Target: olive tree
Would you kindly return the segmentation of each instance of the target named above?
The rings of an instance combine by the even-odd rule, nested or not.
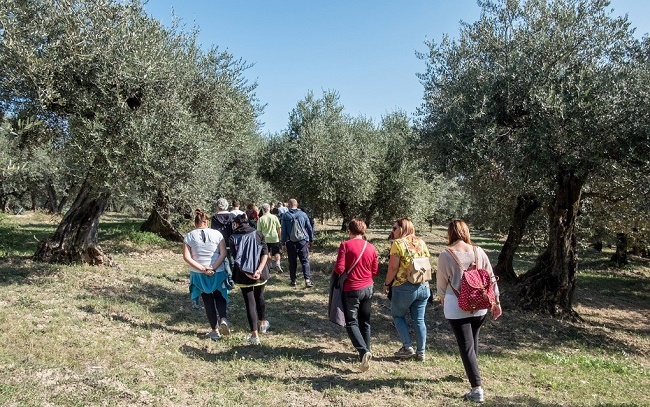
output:
[[[555,315],[575,315],[572,308],[577,266],[576,223],[584,187],[590,182],[595,169],[621,165],[633,168],[645,165],[648,154],[647,133],[638,130],[639,117],[630,111],[630,98],[637,101],[642,97],[636,87],[635,67],[642,45],[635,38],[626,18],[613,17],[608,13],[606,0],[479,1],[483,13],[476,23],[462,25],[458,39],[443,38],[440,44],[428,41],[427,70],[421,77],[425,90],[425,101],[421,113],[421,130],[437,160],[443,160],[448,169],[471,179],[489,174],[498,179],[493,194],[485,199],[500,199],[505,185],[514,197],[532,197],[542,203],[548,215],[548,247],[539,257],[535,266],[521,277],[520,299],[524,306],[549,312]]]
[[[201,78],[218,76],[225,88],[235,85],[235,89],[220,94],[237,94],[240,102],[252,104],[254,98],[241,76],[243,64],[226,53],[210,53],[205,56],[195,42],[196,33],[185,34],[176,27],[168,29],[146,15],[139,1],[87,0],[42,0],[30,2],[7,0],[0,5],[0,57],[0,87],[3,111],[30,115],[49,127],[58,129],[57,138],[49,142],[64,149],[76,175],[77,194],[53,236],[40,242],[34,258],[45,261],[103,264],[112,262],[97,245],[97,227],[100,217],[110,198],[133,193],[173,195],[196,191],[182,186],[194,186],[210,192],[214,184],[200,185],[201,175],[214,164],[209,159],[219,149],[216,145],[230,129],[233,98],[214,97],[209,102],[219,107],[222,127],[212,126],[197,118],[199,109],[194,107],[196,87],[203,85]],[[256,127],[249,115],[236,124],[250,129]],[[215,70],[207,71],[200,63],[208,59]]]

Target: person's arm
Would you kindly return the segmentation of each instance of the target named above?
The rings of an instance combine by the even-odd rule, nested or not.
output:
[[[280,221],[277,216],[276,216],[274,220],[275,225],[278,236],[280,239],[281,241],[281,225]]]
[[[379,265],[378,254],[373,245],[372,247],[373,251],[372,255],[373,257],[371,267],[372,276],[374,277],[374,276],[378,275]]]
[[[282,217],[281,222],[281,243],[284,248],[286,246],[286,242],[288,239],[288,219],[289,215],[285,213]]]
[[[264,268],[266,264],[269,257],[268,254],[266,254],[261,256],[260,262],[253,275],[246,274],[246,276],[254,280],[259,280],[261,276],[262,271]]]
[[[396,254],[391,253],[389,260],[388,269],[385,282],[384,283],[383,291],[387,294],[390,286],[395,278],[400,264],[400,256]]]
[[[211,266],[213,270],[217,270],[221,265],[225,259],[227,254],[225,239],[222,239],[219,244],[219,256]]]
[[[209,268],[202,265],[197,262],[192,258],[191,254],[191,250],[189,246],[185,243],[183,245],[183,258],[185,262],[189,264],[192,268],[198,271],[205,273]]]
[[[345,271],[345,255],[347,250],[346,250],[345,246],[342,242],[338,248],[338,252],[336,261],[334,269],[334,272],[340,275]]]
[[[314,234],[313,227],[310,221],[308,216],[305,214],[304,218],[305,220],[305,225],[307,233],[309,238],[309,242],[312,243],[313,243],[314,239]]]
[[[449,269],[449,255],[443,250],[439,256],[438,261],[436,276],[436,283],[437,295],[440,299],[441,303],[444,305],[446,290],[448,282],[449,275],[448,271]]]
[[[502,310],[500,302],[500,295],[498,285],[495,278],[491,264],[489,258],[485,252],[481,247],[476,248],[481,251],[482,265],[483,267],[489,274],[494,280],[494,286],[495,300],[492,304],[490,308],[491,313],[494,320],[498,319],[502,314]]]
[[[388,265],[388,269],[383,289],[384,293],[388,293],[389,288],[395,278],[400,265],[400,250],[397,241],[394,241],[391,245],[389,261]]]

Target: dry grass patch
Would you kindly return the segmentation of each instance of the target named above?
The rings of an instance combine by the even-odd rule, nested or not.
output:
[[[208,328],[204,311],[192,308],[188,293],[188,274],[178,245],[157,242],[149,236],[134,235],[137,220],[111,214],[102,225],[103,245],[121,266],[113,268],[45,265],[31,262],[24,253],[30,245],[14,250],[15,243],[4,243],[0,269],[0,405],[33,406],[53,405],[168,406],[209,405],[231,406],[266,405],[290,406],[467,405],[459,398],[468,387],[453,337],[438,305],[427,310],[428,342],[426,363],[397,360],[391,355],[400,345],[391,322],[388,299],[377,293],[373,308],[373,358],[370,371],[360,374],[355,354],[344,330],[326,321],[327,282],[338,244],[346,236],[336,231],[338,224],[317,225],[319,241],[311,256],[316,286],[312,289],[290,288],[288,273],[273,275],[267,287],[267,309],[271,328],[259,347],[245,345],[246,319],[240,291],[232,291],[229,316],[235,327],[233,334],[216,342],[201,338]],[[575,307],[588,322],[579,325],[507,308],[499,322],[489,321],[482,332],[481,364],[488,405],[542,406],[647,405],[648,371],[648,305],[647,286],[650,273],[647,263],[635,262],[629,271],[609,270],[602,261],[609,254],[590,254],[592,262],[580,275]],[[0,223],[7,236],[23,236],[26,227],[44,231],[55,227],[45,219],[27,214],[20,218],[5,216]],[[371,229],[370,238],[386,259],[388,228]],[[444,247],[443,228],[422,234],[436,254]],[[383,263],[375,289],[379,293],[386,267]],[[496,260],[496,246],[485,245],[491,258]],[[512,295],[511,287],[503,287],[505,296]]]

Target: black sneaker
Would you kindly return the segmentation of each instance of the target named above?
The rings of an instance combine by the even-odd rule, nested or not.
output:
[[[305,287],[308,288],[314,287],[313,286],[313,284],[311,280],[309,279],[305,279]]]
[[[296,285],[296,281],[294,280],[293,280],[290,282],[290,286],[293,287],[297,286]]]

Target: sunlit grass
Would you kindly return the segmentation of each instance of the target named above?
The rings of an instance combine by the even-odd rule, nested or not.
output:
[[[355,406],[464,406],[461,396],[468,387],[455,342],[438,304],[427,311],[427,362],[397,360],[391,355],[400,345],[390,317],[389,304],[380,291],[385,265],[380,269],[373,306],[373,360],[369,371],[360,375],[355,354],[344,330],[326,321],[327,281],[339,242],[347,236],[339,231],[337,222],[317,226],[318,240],[312,252],[315,287],[310,290],[288,286],[288,273],[273,275],[267,286],[267,313],[272,326],[259,347],[246,346],[247,322],[240,290],[232,290],[229,317],[234,326],[233,334],[216,342],[202,339],[208,328],[204,311],[192,308],[187,291],[188,275],[178,243],[167,243],[138,231],[141,219],[110,215],[102,219],[100,243],[120,265],[114,268],[46,265],[29,261],[29,248],[18,241],[25,228],[52,230],[56,225],[45,217],[34,219],[28,214],[21,218],[7,216],[3,219],[5,256],[0,261],[0,405],[15,406],[147,405],[174,406],[202,405]],[[487,405],[545,406],[644,405],[649,381],[648,291],[643,292],[650,270],[644,263],[635,263],[632,269],[621,271],[599,268],[609,255],[592,253],[588,269],[579,271],[576,304],[587,323],[572,323],[508,308],[500,321],[487,321],[482,333],[480,358]],[[444,249],[444,228],[421,231],[433,253]],[[386,260],[388,228],[370,229],[368,236]],[[499,254],[485,240],[478,241],[487,247],[493,262]],[[523,256],[526,262],[534,261],[534,252]],[[504,296],[512,295],[509,287],[504,287]]]

